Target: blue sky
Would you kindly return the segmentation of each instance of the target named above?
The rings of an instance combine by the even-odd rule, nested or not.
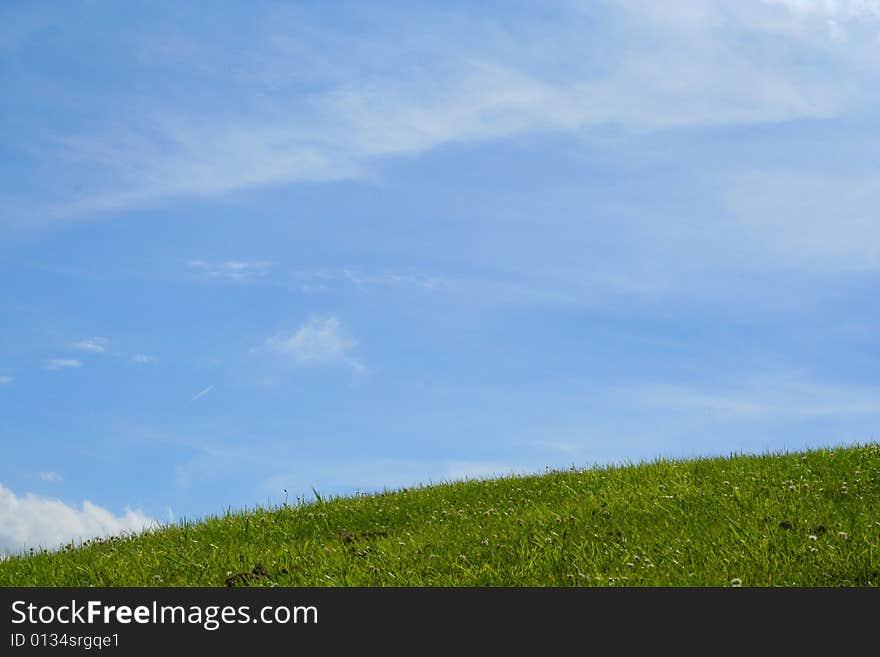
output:
[[[880,143],[880,3],[873,0],[699,0],[669,2],[227,3],[221,9],[150,2],[3,3],[0,23],[0,551],[43,545],[300,496],[368,491],[458,478],[647,459],[782,450],[876,440],[880,415],[878,283],[880,279]]]

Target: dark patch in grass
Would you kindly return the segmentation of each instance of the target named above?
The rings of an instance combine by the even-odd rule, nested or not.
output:
[[[784,520],[779,523],[780,528],[785,530],[789,530],[793,529],[794,525],[794,523],[790,520]]]
[[[381,529],[367,530],[363,531],[358,534],[352,532],[347,529],[341,529],[336,533],[336,537],[345,544],[350,544],[360,539],[365,539],[383,537],[387,537],[389,532],[385,529]]]
[[[240,583],[247,583],[260,580],[260,578],[270,578],[269,574],[261,564],[256,564],[251,572],[239,573],[233,574],[226,578],[225,583],[226,587],[233,587]]]
[[[385,529],[376,529],[374,530],[368,530],[361,533],[361,537],[365,538],[378,537],[387,537],[389,532]]]
[[[341,529],[336,535],[343,543],[348,544],[353,542],[357,540],[356,535],[346,529]]]

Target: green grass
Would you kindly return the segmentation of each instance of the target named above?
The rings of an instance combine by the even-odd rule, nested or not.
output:
[[[133,537],[94,542],[60,551],[13,557],[0,562],[0,585],[129,586],[274,586],[569,586],[731,586],[880,586],[880,445],[873,445],[791,454],[658,462],[634,466],[552,472],[543,475],[465,482],[227,514],[197,523],[183,523]]]

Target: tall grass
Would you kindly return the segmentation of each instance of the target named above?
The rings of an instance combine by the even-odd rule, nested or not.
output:
[[[196,523],[186,522],[134,537],[109,539],[57,551],[12,557],[0,563],[0,585],[129,586],[743,586],[880,586],[880,444],[830,450],[685,461],[661,461],[633,466],[551,472],[544,475],[460,482],[374,495],[324,499],[311,503],[231,512]]]

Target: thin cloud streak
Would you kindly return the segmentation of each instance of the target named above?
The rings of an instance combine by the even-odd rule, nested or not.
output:
[[[212,384],[199,392],[190,399],[190,403],[197,400],[207,394],[215,388]]]
[[[707,414],[712,417],[734,421],[779,420],[784,421],[796,421],[830,417],[880,416],[880,389],[868,386],[836,385],[817,382],[801,374],[783,374],[756,378],[725,389],[675,385],[637,386],[625,392],[625,397],[635,406],[671,412]]]
[[[45,369],[50,370],[57,370],[75,368],[79,368],[83,365],[81,361],[74,359],[68,359],[59,358],[55,359],[48,359],[45,364]]]
[[[218,278],[236,281],[244,281],[265,276],[269,271],[272,263],[266,262],[253,262],[231,261],[216,263],[212,263],[199,260],[191,260],[186,263],[190,270],[210,278]]]
[[[87,339],[81,340],[73,343],[73,348],[81,351],[85,351],[97,353],[102,353],[106,351],[106,346],[109,342],[106,338],[100,337],[94,337]]]

